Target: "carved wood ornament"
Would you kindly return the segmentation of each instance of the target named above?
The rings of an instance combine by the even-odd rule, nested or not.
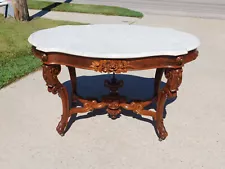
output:
[[[81,113],[86,113],[94,110],[95,109],[101,109],[105,108],[111,118],[116,119],[123,109],[129,110],[141,115],[151,116],[154,121],[157,134],[160,140],[164,140],[168,134],[165,128],[163,120],[163,113],[166,100],[168,98],[176,97],[178,89],[182,81],[182,68],[184,64],[193,60],[197,57],[198,53],[197,51],[192,51],[186,55],[178,56],[173,59],[164,57],[158,57],[157,59],[149,57],[139,60],[131,59],[133,60],[97,60],[95,59],[75,56],[71,57],[65,54],[51,53],[45,54],[33,48],[33,53],[43,61],[43,77],[50,93],[56,94],[58,93],[62,101],[63,112],[59,123],[56,129],[60,135],[64,135],[68,121],[72,114]],[[129,70],[140,70],[152,68],[156,65],[158,65],[156,70],[154,88],[155,95],[152,99],[146,100],[134,100],[128,103],[126,97],[119,94],[118,89],[123,86],[123,81],[115,79],[115,73],[121,73],[126,72]],[[72,63],[80,68],[95,70],[95,71],[114,74],[113,79],[104,81],[105,87],[109,87],[109,94],[102,97],[101,101],[94,99],[86,99],[77,95],[76,88],[76,76],[75,67],[66,63]],[[82,107],[69,107],[69,99],[67,90],[60,82],[57,77],[61,70],[61,64],[68,67],[70,75],[72,87],[72,101],[82,103]],[[166,85],[160,90],[160,84],[163,73],[167,79]],[[152,104],[155,101],[157,105],[156,111],[146,110],[146,107]],[[168,64],[166,64],[168,60]]]
[[[90,67],[94,70],[98,72],[110,73],[114,72],[112,73],[122,73],[127,72],[127,69],[129,62],[124,60],[101,60],[99,61],[93,61]]]
[[[58,92],[62,87],[62,86],[57,77],[57,76],[60,72],[61,70],[61,66],[59,65],[45,65],[41,66],[43,67],[43,77],[46,82],[46,84],[48,87],[48,91],[54,94],[57,94]]]

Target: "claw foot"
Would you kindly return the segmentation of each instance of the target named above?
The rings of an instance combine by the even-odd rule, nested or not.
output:
[[[162,122],[156,126],[157,133],[159,138],[159,141],[165,140],[168,135],[168,134],[164,126],[163,122]]]
[[[64,136],[66,127],[67,125],[67,123],[62,123],[61,120],[58,124],[57,128],[56,129],[59,134],[59,135]]]

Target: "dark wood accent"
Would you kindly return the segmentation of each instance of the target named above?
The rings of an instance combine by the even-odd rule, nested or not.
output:
[[[163,68],[157,68],[156,71],[155,75],[154,88],[154,96],[157,96],[160,90],[160,84],[164,70]]]
[[[72,96],[76,95],[77,93],[77,84],[76,71],[74,67],[68,66],[69,73],[71,81],[72,91]]]
[[[164,140],[168,134],[165,128],[163,120],[163,114],[165,103],[168,98],[176,97],[178,89],[182,81],[182,67],[187,63],[196,59],[198,55],[198,51],[196,50],[191,51],[184,55],[176,56],[159,56],[131,59],[105,59],[77,56],[59,53],[50,52],[48,53],[42,52],[33,47],[32,48],[33,54],[42,60],[43,64],[43,76],[49,92],[60,95],[62,102],[63,111],[61,119],[57,127],[57,130],[60,135],[64,135],[65,129],[69,119],[72,114],[82,113],[86,113],[95,109],[101,109],[105,108],[111,118],[116,119],[123,109],[129,110],[141,115],[151,116],[155,122],[155,126],[157,134],[160,140]],[[119,94],[118,89],[123,86],[123,81],[115,79],[115,73],[121,73],[129,71],[138,70],[153,69],[154,67],[156,70],[154,88],[154,98],[147,100],[134,100],[128,103],[126,97]],[[77,85],[75,68],[79,68],[97,71],[107,73],[113,73],[113,79],[104,81],[105,87],[109,87],[109,94],[102,97],[101,102],[97,99],[83,98],[77,95],[76,86]],[[59,81],[57,77],[61,69],[60,65],[64,65],[68,67],[72,88],[72,101],[75,102],[79,101],[84,106],[80,107],[75,107],[69,108],[69,102],[68,93],[66,89]],[[146,110],[145,108],[154,102],[158,103],[156,111]],[[166,85],[160,90],[160,84],[163,73],[167,79]]]

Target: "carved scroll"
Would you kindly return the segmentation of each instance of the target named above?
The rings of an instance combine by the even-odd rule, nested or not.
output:
[[[98,72],[110,73],[114,72],[112,73],[118,73],[127,72],[127,68],[129,63],[128,61],[120,60],[99,60],[101,61],[96,61],[92,62],[92,65],[90,67],[94,70]]]
[[[120,106],[125,109],[128,110],[130,110],[137,114],[149,116],[152,116],[155,120],[156,114],[156,112],[149,110],[145,110],[144,108],[152,103],[155,99],[154,97],[153,99],[152,99],[148,101],[134,101],[129,104],[125,103],[122,103]]]
[[[61,66],[59,65],[45,65],[45,64],[41,67],[43,67],[43,77],[46,82],[46,84],[48,87],[48,91],[54,94],[57,94],[59,90],[62,86],[62,85],[59,81],[57,77],[57,76],[60,72],[61,70]]]
[[[178,89],[178,88],[181,84],[182,80],[182,72],[183,72],[182,68],[177,68],[179,69],[166,69],[165,72],[165,76],[168,80],[166,85],[168,97],[176,97]]]
[[[106,103],[103,102],[99,103],[95,100],[87,100],[77,97],[76,99],[80,101],[83,105],[83,107],[76,107],[71,109],[70,111],[70,115],[74,114],[75,113],[85,113],[91,111],[93,111],[95,109],[101,109],[105,107],[106,107]]]
[[[141,115],[152,116],[155,120],[156,116],[156,112],[149,110],[145,110],[144,108],[152,103],[156,98],[146,101],[134,101],[130,103],[126,103],[126,101],[125,97],[118,95],[106,95],[108,96],[103,96],[102,101],[103,102],[97,102],[97,100],[87,100],[77,96],[76,100],[78,100],[84,105],[81,107],[77,107],[70,109],[70,116],[75,113],[86,113],[94,110],[95,109],[101,109],[106,107],[106,110],[107,112],[110,116],[110,118],[115,119],[117,118],[117,115],[119,115],[121,111],[121,108],[125,108],[124,109],[133,111],[133,112]]]

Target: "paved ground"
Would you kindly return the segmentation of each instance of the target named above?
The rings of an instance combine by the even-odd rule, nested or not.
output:
[[[72,0],[71,3],[93,4],[111,5],[120,6],[133,9],[138,10],[146,14],[170,15],[177,16],[190,16],[194,17],[213,18],[225,19],[225,1],[223,0],[169,0],[117,0]],[[66,1],[64,0],[47,0],[50,1]],[[69,1],[71,0],[66,0]]]
[[[141,19],[138,18],[130,17],[110,16],[98,15],[85,14],[77,13],[59,12],[48,12],[48,13],[38,10],[29,10],[29,12],[30,16],[34,16],[34,17],[43,15],[44,18],[46,18],[58,20],[77,21],[77,22],[86,23],[97,24],[104,23],[108,24],[112,23],[125,24],[131,24]]]
[[[166,107],[167,115],[165,122],[169,135],[165,141],[159,142],[151,124],[145,120],[138,120],[128,116],[124,116],[114,121],[108,118],[107,115],[101,115],[89,118],[82,118],[73,123],[72,127],[62,139],[55,131],[55,127],[58,122],[61,111],[61,104],[58,96],[49,94],[46,89],[45,84],[42,78],[42,72],[38,71],[1,90],[0,91],[0,114],[1,118],[0,129],[1,136],[0,143],[0,168],[5,169],[50,169],[64,168],[101,169],[112,169],[116,168],[131,169],[147,169],[151,168],[162,169],[168,168],[197,169],[203,168],[206,169],[223,169],[225,165],[225,136],[224,134],[225,122],[224,110],[225,106],[223,102],[225,99],[224,91],[225,79],[224,80],[225,69],[224,64],[225,22],[220,20],[208,20],[204,19],[175,17],[152,15],[147,15],[141,20],[136,21],[136,24],[171,27],[192,33],[199,37],[202,43],[199,49],[200,55],[198,59],[184,68],[183,81],[179,91],[177,100]],[[153,71],[140,71],[138,72],[129,72],[129,74],[137,77],[125,76],[126,80],[125,83],[130,90],[122,91],[130,95],[132,91],[138,91],[134,94],[144,97],[148,97],[147,88],[151,94]],[[98,74],[91,71],[87,71],[78,69],[77,73],[79,77],[78,81],[81,94],[95,93],[103,90],[99,87],[104,78]],[[64,68],[59,78],[63,82],[68,80],[68,72]],[[96,86],[92,86],[93,82],[97,82]],[[94,74],[99,76],[92,77]]]

